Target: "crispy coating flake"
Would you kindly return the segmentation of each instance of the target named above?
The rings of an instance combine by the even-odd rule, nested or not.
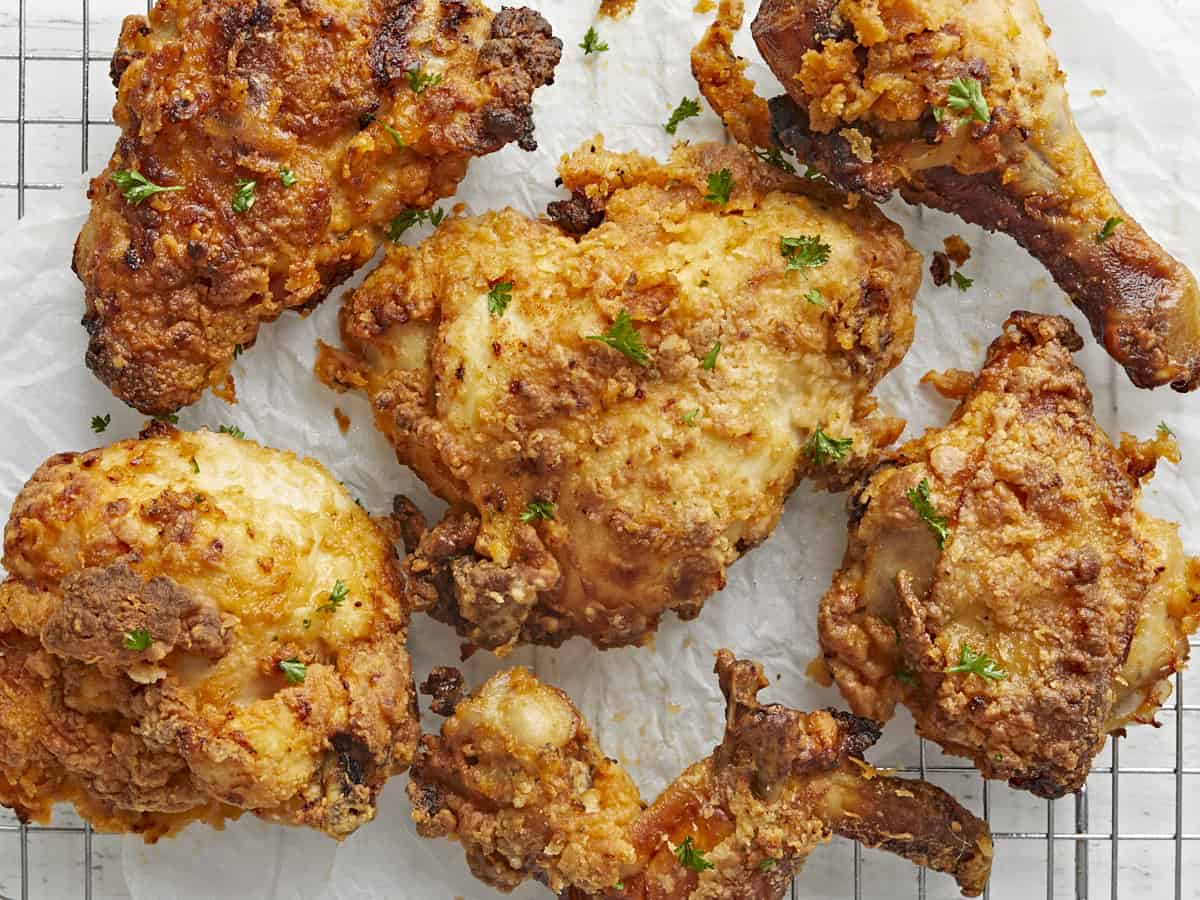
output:
[[[561,46],[542,17],[527,9],[506,9],[496,15],[476,0],[227,0],[160,0],[149,17],[131,16],[124,23],[111,69],[118,94],[113,116],[122,133],[108,167],[91,184],[92,212],[77,241],[73,265],[86,289],[87,365],[124,401],[148,414],[164,414],[195,401],[208,386],[232,398],[230,367],[237,348],[252,346],[260,326],[289,309],[307,312],[372,256],[389,221],[406,210],[422,210],[454,192],[472,157],[496,151],[511,141],[532,149],[531,94],[552,81]],[[130,204],[111,176],[132,169],[161,187],[182,188]]]
[[[82,453],[64,453],[47,460],[17,497],[5,534],[4,565],[10,576],[0,587],[0,801],[26,820],[48,821],[53,803],[68,802],[100,830],[140,833],[151,842],[198,819],[216,825],[247,810],[273,822],[310,826],[342,839],[374,816],[376,796],[389,776],[405,770],[416,748],[418,729],[397,563],[390,542],[320,464],[225,435],[181,432],[156,424],[145,437]],[[328,609],[329,596],[339,579],[347,591],[337,609]]]
[[[790,96],[773,99],[770,110],[778,141],[842,187],[881,199],[897,189],[906,200],[951,212],[986,228],[1010,234],[1043,264],[1089,319],[1093,333],[1139,388],[1169,385],[1183,392],[1200,386],[1200,290],[1193,275],[1150,237],[1112,195],[1075,124],[1058,62],[1048,42],[1049,30],[1034,0],[764,0],[752,28],[757,45]]]
[[[507,211],[448,222],[417,248],[396,247],[340,312],[345,352],[326,349],[317,365],[335,387],[366,390],[381,428],[398,453],[452,508],[404,564],[420,603],[476,644],[503,652],[521,640],[555,645],[578,634],[606,647],[647,641],[668,609],[690,619],[724,582],[727,565],[769,536],[798,477],[810,477],[832,487],[848,484],[898,435],[901,421],[876,414],[871,389],[904,356],[912,337],[911,301],[919,281],[919,257],[869,203],[846,210],[839,196],[764,164],[744,149],[710,144],[677,146],[669,163],[607,151],[599,138],[562,160],[561,178],[574,197],[553,211],[563,229]],[[827,263],[790,272],[781,248],[783,237],[818,238],[829,246]],[[635,358],[597,339],[626,317],[644,357]],[[804,451],[819,426],[828,436],[852,441],[841,459]],[[708,176],[727,169],[733,184],[727,205],[706,200]],[[488,295],[506,284],[512,299],[499,311]]]
[[[462,843],[474,875],[506,891],[533,877],[567,900],[634,898],[642,900],[779,900],[813,848],[838,833],[955,875],[965,895],[980,894],[990,872],[992,845],[986,825],[929,783],[887,777],[859,759],[880,735],[875,723],[833,710],[806,714],[777,705],[760,705],[755,696],[767,684],[759,666],[721,650],[716,667],[727,702],[726,736],[710,757],[691,766],[644,812],[635,787],[617,763],[603,757],[570,699],[520,668],[494,675],[475,696],[461,703],[438,736],[424,735],[408,788],[419,833],[427,837],[450,837]]]
[[[1175,527],[1139,510],[1140,479],[1150,475],[1158,456],[1178,457],[1170,436],[1142,445],[1128,437],[1116,449],[1092,417],[1092,395],[1070,355],[1083,344],[1066,319],[1015,312],[989,351],[983,371],[968,388],[956,374],[942,385],[964,397],[949,424],[904,445],[854,492],[846,558],[820,608],[820,639],[830,671],[855,712],[886,722],[899,700],[911,709],[920,733],[951,752],[971,757],[986,777],[1001,778],[1044,797],[1057,797],[1080,788],[1107,734],[1132,722],[1149,721],[1170,691],[1169,677],[1184,665],[1200,608],[1196,563],[1186,559]],[[950,532],[942,550],[908,494],[926,482],[935,515],[943,517]],[[1002,673],[947,672],[964,662],[964,648],[989,658]]]

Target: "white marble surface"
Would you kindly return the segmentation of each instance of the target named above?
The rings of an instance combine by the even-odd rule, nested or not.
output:
[[[803,667],[815,652],[813,610],[845,541],[842,500],[800,489],[774,538],[733,569],[728,588],[695,623],[666,622],[654,650],[599,652],[576,642],[559,651],[524,651],[517,657],[569,691],[592,720],[605,748],[629,763],[648,797],[719,738],[721,705],[709,670],[712,650],[727,643],[768,663],[772,698],[807,707],[839,703],[837,695],[806,680]],[[80,0],[27,0],[27,117],[77,122],[26,125],[26,181],[66,184],[65,191],[26,193],[30,223],[6,235],[0,260],[0,411],[0,513],[38,461],[56,450],[90,446],[89,417],[111,410],[115,437],[133,434],[139,419],[116,404],[83,370],[78,286],[67,269],[70,245],[82,211],[82,37]],[[1042,0],[1070,81],[1078,119],[1117,192],[1148,229],[1195,268],[1199,263],[1200,195],[1194,183],[1200,167],[1200,0]],[[93,837],[93,898],[424,898],[496,897],[467,876],[457,847],[419,842],[410,827],[400,778],[383,797],[380,818],[339,848],[315,836],[243,821],[222,834],[198,829],[152,848],[111,837]],[[681,95],[695,96],[686,53],[706,20],[692,13],[693,0],[642,0],[633,20],[600,25],[612,51],[586,64],[575,47],[592,18],[596,0],[533,0],[568,44],[556,86],[538,95],[540,152],[528,156],[512,148],[474,165],[460,196],[474,211],[507,203],[534,214],[553,196],[553,160],[597,129],[606,131],[609,145],[662,153],[670,146],[659,124]],[[313,340],[335,334],[335,299],[307,320],[290,317],[271,327],[237,372],[242,403],[231,409],[210,397],[182,415],[184,427],[233,421],[251,436],[317,456],[378,509],[395,490],[419,490],[372,430],[364,407],[340,400],[355,419],[348,437],[339,434],[328,411],[335,401],[310,376]],[[928,253],[949,233],[961,233],[977,251],[967,268],[977,284],[966,296],[926,286],[919,299],[917,344],[880,392],[885,406],[907,415],[912,431],[944,418],[949,406],[916,386],[921,373],[935,366],[973,368],[1007,312],[1017,307],[1066,312],[1066,303],[1042,271],[1007,239],[987,236],[948,217],[891,206],[917,247]],[[1152,509],[1182,522],[1187,546],[1200,550],[1200,420],[1195,399],[1135,392],[1091,344],[1082,355],[1106,427],[1148,433],[1164,418],[1180,433],[1188,459],[1155,479],[1148,493]],[[1175,831],[1176,711],[1167,709],[1160,729],[1136,729],[1120,749],[1119,829],[1127,835],[1169,835]],[[994,784],[988,794],[993,827],[999,832],[1042,833],[1041,839],[1000,839],[991,897],[1019,900],[1047,895],[1047,804]],[[28,840],[29,898],[83,898],[83,838],[77,834],[32,832]],[[1119,896],[1125,900],[1174,897],[1175,841],[1125,839],[1119,843]],[[813,856],[795,891],[798,898],[854,897],[852,846],[837,841]],[[113,142],[106,60],[89,62],[87,164],[102,167]],[[916,898],[918,876],[906,862],[866,850],[861,885],[864,898]],[[17,180],[17,110],[17,61],[0,59],[0,183]],[[1185,713],[1184,758],[1198,774],[1183,776],[1183,831],[1200,835],[1200,713]],[[101,57],[111,49],[121,16],[137,3],[90,0],[89,54]],[[438,624],[421,621],[411,637],[419,674],[454,656],[455,642]],[[1112,832],[1113,777],[1101,770],[1089,780],[1087,834]],[[908,720],[896,719],[872,759],[880,764],[916,765],[919,753]],[[1112,843],[1099,839],[1086,843],[1091,898],[1110,897]],[[1075,840],[1059,840],[1050,866],[1056,897],[1077,897]],[[0,899],[21,896],[19,837],[0,831]],[[930,777],[982,812],[981,780],[970,772]],[[0,57],[17,54],[17,0],[0,0]],[[1200,842],[1185,842],[1181,897],[1200,897]],[[1053,804],[1054,831],[1074,832],[1077,801],[1072,797]],[[693,141],[721,134],[709,112],[679,132]],[[16,218],[16,192],[0,189],[0,226]],[[946,878],[929,876],[929,898],[956,896]],[[1187,699],[1200,699],[1200,674],[1184,677]],[[468,669],[475,682],[496,664],[480,657]],[[927,765],[961,765],[929,748]],[[549,895],[532,886],[516,895],[531,900]],[[1104,771],[1113,760],[1107,749],[1096,763]],[[68,811],[55,824],[78,824]]]

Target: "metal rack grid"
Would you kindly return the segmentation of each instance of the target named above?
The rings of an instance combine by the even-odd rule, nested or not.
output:
[[[1109,764],[1093,766],[1089,781],[1108,780],[1110,793],[1110,829],[1093,831],[1090,827],[1088,786],[1073,796],[1073,815],[1069,829],[1056,822],[1054,801],[1044,801],[1045,825],[1041,830],[992,831],[999,858],[1011,842],[1038,843],[1044,847],[1044,876],[1022,877],[1014,884],[995,877],[984,895],[986,900],[1019,896],[1038,897],[1041,882],[1047,900],[1068,896],[1080,900],[1105,897],[1116,900],[1120,897],[1122,842],[1169,842],[1173,847],[1173,898],[1200,897],[1200,883],[1190,883],[1185,891],[1185,846],[1200,839],[1200,832],[1184,832],[1185,776],[1200,776],[1200,767],[1184,765],[1184,719],[1187,714],[1200,712],[1200,704],[1185,705],[1183,674],[1175,674],[1173,698],[1160,714],[1174,719],[1174,765],[1138,766],[1121,764],[1123,737],[1113,737],[1101,757],[1108,755]],[[15,5],[16,52],[0,52],[0,64],[16,63],[17,81],[16,115],[0,115],[0,127],[15,127],[15,178],[0,172],[0,198],[15,198],[15,211],[7,206],[0,216],[0,224],[24,217],[29,192],[59,191],[65,186],[59,181],[27,178],[27,131],[30,126],[55,126],[79,130],[78,165],[80,173],[88,171],[91,129],[114,126],[111,117],[96,118],[90,111],[93,82],[91,65],[109,63],[109,53],[92,53],[92,4],[103,0],[79,0],[77,26],[81,31],[80,50],[39,52],[28,46],[29,0],[5,0],[0,12],[6,14],[10,23]],[[95,838],[89,824],[45,826],[0,822],[0,837],[16,834],[19,847],[17,894],[0,894],[0,900],[27,900],[41,896],[31,883],[31,845],[48,835],[67,835],[77,838],[83,876],[74,895],[93,900],[96,865],[93,854]],[[1121,776],[1173,778],[1174,805],[1171,831],[1133,832],[1120,829]],[[78,116],[37,115],[29,101],[28,70],[30,63],[53,63],[79,69],[80,101]],[[919,764],[895,767],[898,772],[922,777],[943,775],[975,778],[980,787],[983,818],[992,821],[993,784],[975,776],[973,767],[959,763],[927,764],[927,743],[922,739],[917,746]],[[860,845],[852,844],[853,871],[844,896],[872,900],[864,879],[864,855]],[[1108,844],[1109,884],[1094,883],[1089,848]],[[910,894],[893,884],[889,897],[911,896],[927,900],[927,870],[919,869]],[[1060,859],[1057,843],[1069,844],[1072,861],[1067,878],[1056,883],[1056,860]],[[111,86],[104,80],[106,107],[111,105]],[[805,891],[793,885],[792,900],[799,900]],[[104,5],[126,7],[121,0]]]

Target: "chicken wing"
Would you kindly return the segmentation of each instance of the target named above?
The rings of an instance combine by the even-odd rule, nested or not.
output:
[[[571,700],[521,668],[497,674],[459,707],[437,736],[423,735],[408,787],[418,832],[425,837],[450,837],[463,844],[473,874],[506,892],[533,877],[566,900],[597,898],[779,900],[813,848],[838,833],[955,876],[967,897],[980,894],[990,872],[992,846],[987,827],[936,786],[881,774],[858,757],[880,736],[876,724],[835,710],[806,714],[777,705],[761,706],[755,696],[767,683],[759,666],[721,650],[716,668],[727,703],[726,736],[710,757],[691,766],[644,812],[635,785],[617,763],[604,757]]]
[[[1139,444],[1127,436],[1118,450],[1093,420],[1091,393],[1070,355],[1083,344],[1066,319],[1015,312],[989,350],[981,375],[936,376],[942,389],[965,396],[949,424],[904,445],[857,489],[851,502],[850,539],[844,562],[819,610],[820,640],[832,674],[855,713],[886,722],[898,700],[911,709],[920,733],[953,753],[970,757],[985,775],[1051,798],[1080,788],[1107,734],[1132,722],[1149,721],[1170,690],[1169,677],[1184,665],[1200,611],[1200,571],[1184,554],[1176,527],[1147,515],[1139,509],[1141,479],[1150,476],[1159,455],[1178,458],[1174,441],[1164,430],[1155,443]]]
[[[727,565],[769,536],[798,477],[809,476],[831,485],[845,485],[897,436],[904,423],[876,414],[871,389],[905,354],[912,337],[911,303],[920,278],[918,255],[870,204],[844,209],[840,197],[768,166],[740,147],[679,145],[666,165],[638,155],[608,152],[598,138],[563,160],[561,177],[574,198],[551,205],[555,224],[530,220],[511,210],[447,222],[418,248],[397,247],[343,306],[340,325],[347,352],[325,350],[317,366],[334,387],[365,389],[379,426],[400,455],[452,508],[404,565],[420,602],[475,644],[503,652],[521,640],[555,645],[577,634],[606,647],[647,641],[667,609],[692,619],[710,594],[723,586]]]
[[[160,0],[149,15],[126,18],[111,68],[118,95],[113,116],[122,133],[108,167],[91,183],[92,212],[75,245],[74,268],[85,287],[88,367],[122,400],[148,414],[162,415],[197,400],[208,386],[232,398],[230,367],[235,356],[254,343],[259,326],[289,309],[307,312],[372,256],[384,235],[395,237],[438,199],[453,194],[472,157],[494,152],[512,140],[533,149],[530,96],[551,80],[562,48],[541,16],[527,9],[506,9],[496,15],[476,0],[224,0]]]
[[[907,201],[944,210],[990,230],[1007,232],[1038,259],[1088,318],[1094,335],[1140,388],[1169,385],[1182,392],[1200,385],[1200,290],[1193,275],[1148,236],[1110,192],[1073,120],[1062,72],[1048,42],[1049,31],[1034,0],[765,0],[752,27],[757,46],[790,95],[772,100],[772,118],[778,141],[843,188],[881,199],[898,189]]]
[[[151,842],[198,819],[215,825],[249,810],[269,821],[313,827],[341,840],[374,815],[376,797],[388,776],[405,770],[416,748],[418,724],[406,639],[407,620],[392,543],[320,464],[223,434],[183,433],[156,424],[142,437],[88,452],[59,454],[44,463],[17,497],[5,534],[4,566],[10,574],[0,587],[0,801],[26,820],[48,821],[53,803],[69,802],[99,830],[139,833]]]

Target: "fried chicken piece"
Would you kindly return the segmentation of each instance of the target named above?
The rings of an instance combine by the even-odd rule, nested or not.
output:
[[[1008,233],[1038,259],[1089,320],[1093,333],[1139,388],[1169,385],[1180,392],[1194,390],[1200,382],[1200,290],[1193,275],[1145,233],[1112,195],[1073,120],[1062,72],[1048,42],[1049,30],[1034,0],[765,0],[752,27],[756,44],[790,96],[771,101],[772,117],[778,141],[843,188],[881,199],[898,189],[907,201],[951,212],[986,229]]]
[[[109,165],[91,184],[92,212],[76,243],[73,266],[85,288],[88,367],[122,400],[148,414],[162,415],[197,400],[206,387],[232,398],[231,364],[237,352],[253,344],[259,327],[291,309],[305,314],[373,255],[389,222],[453,194],[471,158],[493,152],[512,141],[532,150],[531,94],[551,81],[562,47],[543,18],[532,10],[507,8],[495,15],[477,0],[307,0],[301,4],[284,0],[160,0],[149,15],[126,18],[111,68],[118,95],[113,116],[122,133]],[[130,171],[167,190],[136,202],[127,199],[116,179]]]
[[[846,559],[819,611],[820,640],[832,674],[855,713],[886,722],[898,700],[910,708],[921,735],[973,760],[987,778],[1000,778],[1043,797],[1059,797],[1081,787],[1108,734],[1132,722],[1147,722],[1170,691],[1169,677],[1185,664],[1200,610],[1200,571],[1184,554],[1176,527],[1140,511],[1140,480],[1152,473],[1157,456],[1178,454],[1173,440],[1164,434],[1152,445],[1138,445],[1129,437],[1116,449],[1092,417],[1092,395],[1071,356],[1083,343],[1066,319],[1014,312],[949,424],[904,445],[854,492]]]
[[[726,734],[711,756],[691,766],[644,812],[635,786],[616,762],[604,758],[571,700],[521,668],[495,675],[474,697],[462,702],[439,736],[423,735],[409,786],[418,832],[425,837],[450,837],[463,844],[473,874],[505,892],[533,877],[566,900],[633,898],[648,900],[779,900],[811,850],[836,832],[955,876],[967,897],[980,893],[990,873],[992,846],[987,827],[940,789],[924,782],[887,777],[858,758],[880,735],[875,723],[833,710],[806,714],[777,705],[761,706],[755,696],[767,684],[760,666],[720,651],[716,668],[727,703]]]
[[[197,820],[217,825],[248,810],[269,821],[310,826],[341,840],[374,816],[376,798],[388,777],[405,770],[416,749],[418,727],[398,566],[391,543],[320,464],[225,435],[181,432],[156,424],[141,438],[82,453],[62,453],[45,462],[17,497],[5,534],[4,565],[10,575],[0,586],[0,801],[26,820],[48,821],[53,803],[69,802],[99,830],[139,833],[150,843]]]
[[[669,163],[605,150],[599,137],[565,159],[560,172],[573,197],[550,210],[561,228],[507,211],[449,221],[417,248],[396,247],[340,311],[345,353],[326,348],[317,366],[334,387],[366,390],[379,426],[399,454],[451,508],[404,565],[419,603],[475,644],[502,652],[523,641],[556,645],[577,634],[608,647],[647,641],[667,609],[690,619],[724,582],[727,566],[770,534],[799,476],[836,486],[851,482],[903,428],[899,419],[874,415],[873,386],[899,362],[911,341],[920,258],[869,203],[847,211],[831,193],[765,165],[744,149],[710,144],[677,147]],[[808,240],[812,266],[790,271],[780,239]],[[725,170],[733,184],[728,204],[706,200],[708,178]]]

